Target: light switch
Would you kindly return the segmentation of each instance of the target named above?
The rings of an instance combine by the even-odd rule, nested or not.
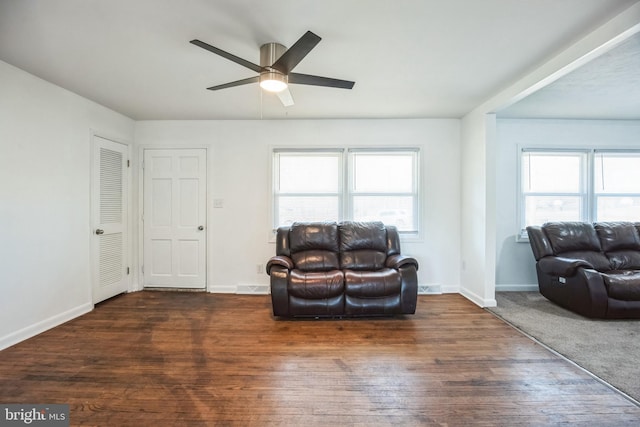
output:
[[[213,208],[223,208],[223,199],[219,199],[213,199]]]

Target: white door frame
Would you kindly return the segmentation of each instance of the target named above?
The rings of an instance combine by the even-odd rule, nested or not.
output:
[[[204,149],[206,162],[206,182],[207,190],[205,194],[206,215],[207,215],[205,231],[206,244],[205,289],[206,292],[211,292],[212,287],[211,278],[211,233],[214,224],[211,219],[211,207],[210,203],[213,186],[212,159],[212,146],[209,144],[180,145],[172,144],[142,144],[138,145],[136,166],[135,171],[137,174],[138,188],[137,195],[137,248],[136,279],[135,289],[141,291],[144,287],[143,271],[144,249],[144,226],[143,219],[144,197],[144,173],[143,168],[144,154],[145,150],[151,150],[155,149],[164,150],[195,149]]]
[[[122,145],[126,147],[126,153],[128,161],[128,166],[125,175],[126,197],[127,209],[126,207],[127,223],[125,229],[126,236],[125,253],[125,261],[130,270],[127,276],[127,292],[135,291],[132,278],[134,271],[132,260],[133,225],[132,186],[132,176],[133,162],[131,161],[132,149],[132,144],[122,139],[94,129],[90,129],[90,179],[89,181],[90,193],[89,207],[90,211],[90,227],[89,231],[90,255],[90,269],[91,281],[89,285],[89,293],[92,304],[96,304],[95,297],[94,287],[98,278],[98,274],[99,265],[94,261],[97,260],[96,245],[94,244],[95,220],[96,216],[94,199],[96,195],[94,194],[96,171],[96,162],[94,146],[96,137],[108,140]]]

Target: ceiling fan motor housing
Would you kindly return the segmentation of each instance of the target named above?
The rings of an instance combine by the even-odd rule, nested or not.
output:
[[[278,60],[287,49],[284,45],[277,43],[265,43],[260,48],[260,67],[269,67]]]
[[[287,76],[279,71],[272,68],[273,63],[277,61],[287,49],[287,48],[279,43],[264,43],[260,48],[260,66],[266,68],[266,70],[260,73],[260,86],[273,92],[279,92],[282,90],[286,89],[288,81]]]
[[[279,71],[272,68],[271,67],[287,49],[286,47],[278,43],[265,43],[260,48],[260,66],[268,69],[261,72],[260,75],[260,83],[266,80],[273,81],[279,81],[287,84],[288,82],[287,76]]]

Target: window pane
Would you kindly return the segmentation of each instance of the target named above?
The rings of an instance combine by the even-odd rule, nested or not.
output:
[[[607,197],[601,196],[597,198],[597,221],[640,221],[640,197]]]
[[[581,191],[582,164],[583,154],[564,154],[532,153],[528,153],[523,153],[522,162],[522,183],[524,192],[531,192],[576,193]]]
[[[339,190],[340,172],[340,156],[336,154],[303,154],[279,154],[279,193],[337,193]]]
[[[413,192],[414,174],[414,153],[399,154],[387,153],[353,153],[353,187],[355,192],[392,193],[409,193]]]
[[[414,201],[413,197],[407,196],[390,197],[384,196],[356,196],[353,198],[354,220],[359,221],[381,221],[388,225],[396,225],[399,231],[416,231],[417,227],[415,223],[413,212],[413,205]]]
[[[339,201],[337,196],[297,197],[290,197],[282,196],[278,198],[278,225],[288,225],[297,221],[337,221],[339,218]]]
[[[594,185],[596,193],[633,193],[640,194],[640,155],[627,153],[625,154],[598,154],[595,158],[595,181]]]
[[[525,196],[525,214],[526,222],[525,226],[534,225],[540,225],[549,221],[581,221],[581,197],[577,196]]]

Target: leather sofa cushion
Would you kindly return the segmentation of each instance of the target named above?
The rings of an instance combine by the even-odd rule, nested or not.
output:
[[[322,272],[305,272],[295,269],[290,272],[288,287],[289,296],[305,299],[325,299],[338,296],[344,294],[344,272],[337,270]]]
[[[291,225],[289,233],[289,245],[291,253],[312,250],[323,250],[338,253],[338,226],[336,222],[316,223],[312,223],[296,222]]]
[[[584,251],[601,251],[601,245],[594,227],[592,224],[583,222],[547,222],[543,227],[553,249],[554,255],[564,254],[565,252]]]
[[[337,253],[324,250],[309,250],[295,253],[292,253],[291,258],[296,268],[303,271],[327,271],[339,269],[339,257]]]
[[[586,261],[599,271],[607,271],[611,269],[610,263],[607,257],[601,251],[601,246],[595,229],[592,224],[583,222],[550,222],[543,225],[544,231],[550,243],[555,255],[565,258],[581,259]]]
[[[606,253],[607,258],[609,259],[610,265],[611,270],[640,270],[640,251],[628,250],[620,250]]]
[[[311,299],[299,298],[295,296],[289,296],[289,314],[292,316],[308,317],[319,316],[340,316],[344,314],[345,310],[345,296],[341,294],[337,296],[325,299]]]
[[[348,296],[365,297],[373,298],[394,295],[399,295],[401,291],[401,275],[395,270],[387,268],[377,271],[359,271],[345,270],[345,292]]]
[[[621,250],[640,250],[640,236],[637,229],[633,223],[629,222],[601,222],[594,225],[601,244],[602,250],[605,252],[609,252]]]
[[[340,241],[340,251],[345,252],[362,249],[379,251],[386,253],[387,248],[386,231],[384,224],[381,222],[365,222],[345,221],[339,225]]]
[[[340,269],[368,270],[377,270],[383,268],[387,257],[387,235],[385,227],[382,222],[364,222],[345,221],[339,225],[340,243]]]
[[[628,301],[640,301],[640,271],[628,270],[623,271],[612,271],[602,274],[607,290],[609,298]]]
[[[344,309],[346,314],[352,316],[381,315],[390,315],[400,313],[402,312],[401,303],[401,298],[400,294],[377,298],[361,298],[347,295],[345,298]]]
[[[640,269],[640,235],[634,223],[628,222],[601,222],[595,224],[596,231],[601,243],[602,249],[610,262],[610,268],[613,270]]]
[[[609,259],[601,252],[589,251],[572,251],[568,252],[564,252],[561,256],[562,258],[566,258],[583,260],[592,265],[594,269],[601,272],[606,271],[612,270]]]
[[[386,254],[382,252],[370,250],[358,250],[356,251],[352,251],[341,254],[340,261],[340,266],[342,269],[363,270],[378,270],[385,267],[386,259]]]
[[[336,222],[318,223],[310,223],[296,222],[290,227],[289,238],[289,245],[291,256],[296,268],[305,271],[327,271],[339,269],[338,241],[338,226]]]

